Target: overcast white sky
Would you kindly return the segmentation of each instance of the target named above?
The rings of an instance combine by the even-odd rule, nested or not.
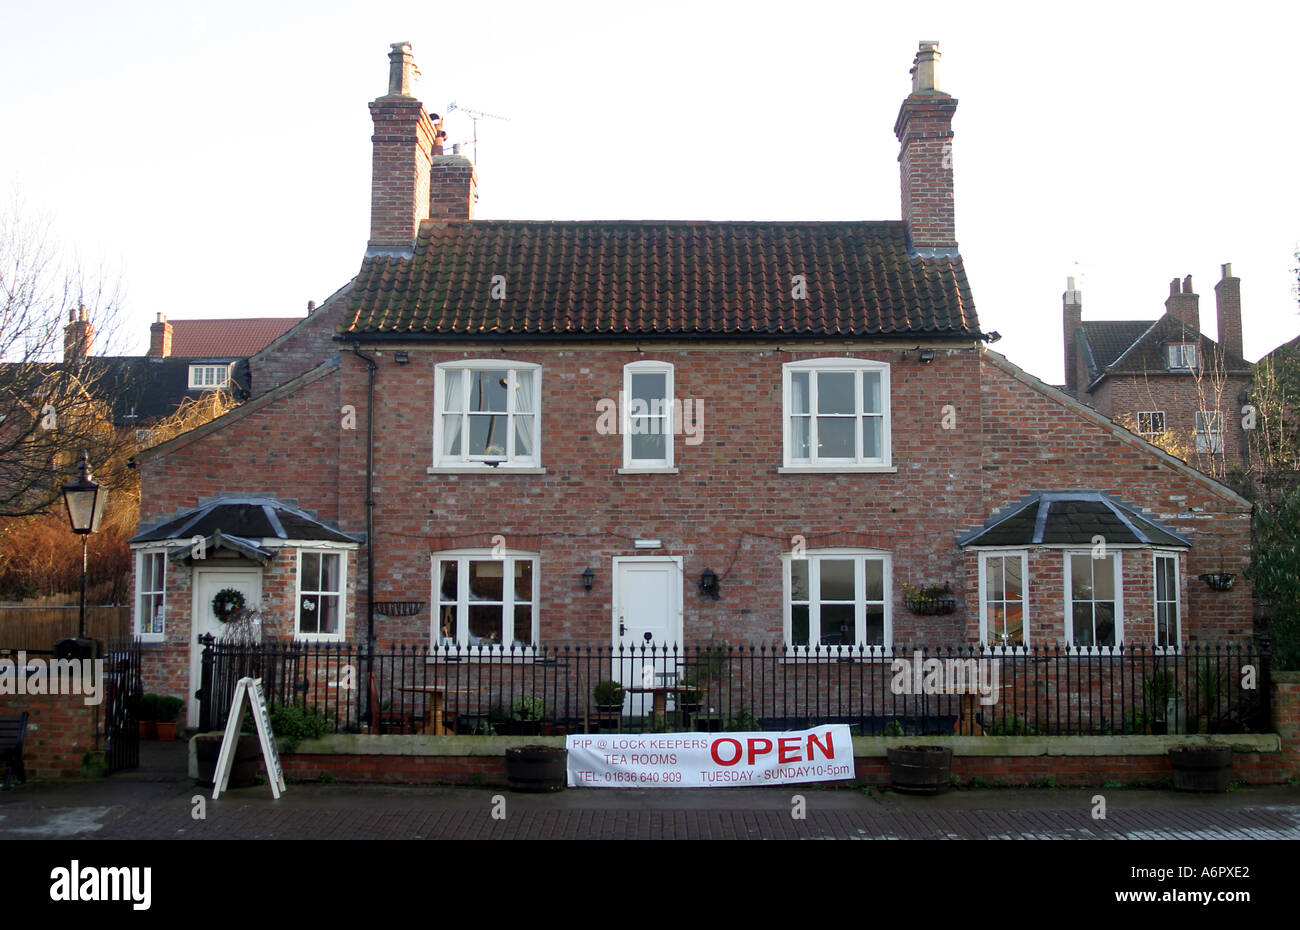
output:
[[[409,39],[423,74],[419,95],[429,109],[447,114],[450,139],[469,139],[470,121],[446,110],[448,102],[510,118],[479,122],[480,218],[541,219],[899,219],[896,118],[919,39],[941,42],[940,85],[960,100],[954,126],[957,228],[983,328],[1004,334],[996,349],[1052,384],[1062,380],[1060,295],[1070,274],[1082,283],[1085,319],[1156,318],[1172,277],[1191,274],[1202,299],[1202,326],[1214,336],[1213,286],[1225,261],[1242,280],[1245,353],[1251,360],[1300,332],[1291,268],[1300,232],[1296,105],[1300,62],[1287,48],[1300,28],[1300,4],[1177,4],[781,3],[354,2],[72,3],[7,2],[0,42],[0,182],[52,217],[60,238],[84,256],[106,257],[125,274],[134,351],[143,353],[156,311],[177,318],[301,315],[308,299],[322,300],[356,274],[367,238],[371,124],[366,102],[386,92],[388,43]]]

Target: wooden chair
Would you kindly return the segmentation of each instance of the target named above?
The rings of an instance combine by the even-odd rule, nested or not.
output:
[[[412,713],[403,714],[389,710],[382,710],[379,698],[379,685],[378,676],[372,673],[369,677],[368,689],[370,708],[372,732],[383,734],[387,732],[406,733],[416,733],[416,716]]]

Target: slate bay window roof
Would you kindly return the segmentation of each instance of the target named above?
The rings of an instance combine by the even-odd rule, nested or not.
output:
[[[975,339],[982,335],[961,257],[924,258],[909,256],[908,230],[903,222],[423,221],[411,258],[377,255],[364,259],[339,338],[491,338],[816,337]],[[506,296],[492,296],[496,275]],[[800,285],[799,275],[807,296],[794,297]]]
[[[248,544],[267,539],[320,541],[356,544],[359,540],[330,526],[304,511],[284,502],[266,498],[222,498],[184,512],[132,537],[131,543],[159,542],[166,540],[189,540],[199,536],[211,541],[219,534],[223,539]]]
[[[1092,547],[1095,537],[1101,536],[1107,545],[1130,545],[1191,548],[1188,539],[1147,516],[1143,516],[1132,506],[1113,499],[1103,492],[1089,491],[1036,492],[1009,508],[1006,513],[959,538],[958,543],[961,547],[1066,546]]]

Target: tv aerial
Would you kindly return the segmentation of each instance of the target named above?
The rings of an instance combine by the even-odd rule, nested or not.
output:
[[[473,161],[477,166],[477,124],[480,119],[495,119],[505,121],[510,121],[508,117],[493,114],[460,106],[453,100],[447,107],[448,114],[458,110],[471,118],[473,126]]]

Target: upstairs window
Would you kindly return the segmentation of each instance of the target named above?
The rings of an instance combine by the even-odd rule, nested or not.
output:
[[[1138,413],[1138,433],[1145,437],[1156,436],[1165,433],[1165,415],[1163,411],[1143,411]]]
[[[672,468],[674,464],[674,369],[672,364],[655,361],[642,361],[627,364],[624,369],[622,426],[624,457],[624,467],[628,469],[653,468]]]
[[[224,389],[229,385],[233,364],[191,364],[189,368],[189,389],[212,390]]]
[[[1218,411],[1197,411],[1195,425],[1195,440],[1196,452],[1204,454],[1220,454],[1224,452],[1223,433],[1223,422],[1222,413]]]
[[[1194,370],[1197,366],[1196,344],[1192,343],[1173,343],[1166,346],[1168,368],[1172,370]]]
[[[540,366],[500,361],[440,364],[437,368],[435,390],[436,420],[434,430],[434,464],[441,466],[496,467],[501,466],[536,467],[540,460]]]
[[[821,359],[785,364],[784,369],[784,466],[793,468],[825,466],[853,468],[890,467],[889,365],[885,363],[853,359]]]

